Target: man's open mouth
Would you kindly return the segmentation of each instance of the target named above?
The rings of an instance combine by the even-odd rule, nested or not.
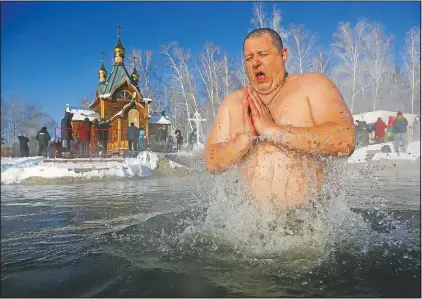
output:
[[[261,82],[265,80],[266,78],[266,76],[264,72],[257,72],[256,74],[256,78],[258,82]]]

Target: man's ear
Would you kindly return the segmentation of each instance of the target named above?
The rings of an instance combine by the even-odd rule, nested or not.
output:
[[[286,63],[288,58],[288,52],[287,48],[283,48],[282,51],[282,58],[284,63]]]

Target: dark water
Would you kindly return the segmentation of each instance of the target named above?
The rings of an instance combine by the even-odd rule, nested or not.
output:
[[[420,195],[419,176],[388,184],[389,188],[378,189],[352,177],[348,190],[321,218],[304,215],[299,222],[287,223],[285,217],[264,208],[257,208],[230,191],[213,191],[212,184],[207,186],[191,178],[184,179],[166,178],[113,182],[107,181],[65,185],[26,186],[20,185],[2,186],[1,203],[1,295],[9,297],[85,296],[104,297],[191,297],[294,296],[421,297]],[[406,190],[407,202],[401,199],[402,192],[393,190]]]

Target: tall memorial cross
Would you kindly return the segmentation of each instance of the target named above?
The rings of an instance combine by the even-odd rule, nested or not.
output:
[[[187,120],[192,121],[194,121],[196,125],[197,137],[196,135],[197,141],[197,145],[199,145],[199,132],[200,132],[199,128],[201,124],[201,122],[207,121],[207,119],[201,118],[201,117],[198,111],[197,110],[194,114],[194,118],[190,118]]]

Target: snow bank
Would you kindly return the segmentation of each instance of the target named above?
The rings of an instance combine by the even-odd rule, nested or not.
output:
[[[70,159],[68,163],[44,163],[44,158],[40,157],[22,158],[1,158],[1,184],[11,184],[20,183],[30,178],[40,178],[51,179],[67,177],[91,179],[89,178],[120,177],[145,177],[151,175],[152,171],[157,168],[158,161],[158,157],[155,153],[149,152],[142,152],[135,158],[126,158],[123,163],[116,162],[111,160],[103,159],[99,162],[90,162],[88,158],[86,163],[72,163]]]
[[[380,152],[381,148],[385,145],[389,145],[392,151],[394,151],[394,147],[392,142],[379,144],[369,145],[369,146],[356,149],[352,155],[348,159],[348,163],[364,163],[368,162],[369,154],[374,154],[370,160],[370,161],[391,160],[400,160],[415,161],[419,159],[421,152],[420,147],[421,145],[419,141],[409,143],[407,149],[407,153],[384,153]]]
[[[348,158],[348,163],[364,163],[368,162],[366,161],[368,153],[368,149],[367,147],[364,147],[356,149],[355,150],[352,155]]]

